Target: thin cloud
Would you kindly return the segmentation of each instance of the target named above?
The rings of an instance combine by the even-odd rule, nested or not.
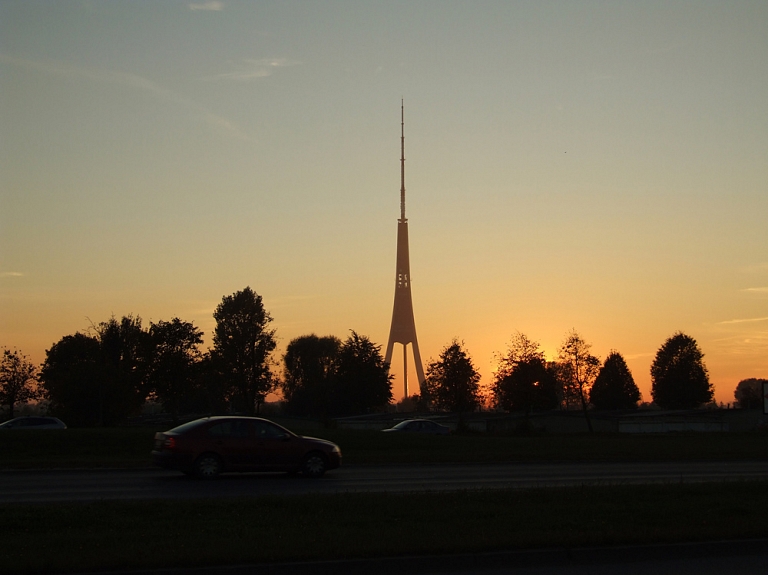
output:
[[[181,101],[180,97],[176,96],[170,91],[147,79],[133,74],[84,68],[57,61],[41,61],[29,60],[0,53],[0,61],[19,67],[53,75],[83,78],[98,82],[105,82],[118,84],[150,92],[160,97],[167,99]]]
[[[751,288],[746,288],[740,291],[743,291],[753,293],[768,293],[768,287],[755,287]]]
[[[188,8],[193,11],[222,11],[224,8],[224,4],[219,1],[207,1],[209,2],[198,3],[194,3],[188,4]]]
[[[37,61],[20,58],[0,53],[0,61],[14,66],[36,71],[47,74],[67,77],[84,78],[95,82],[115,84],[124,86],[151,94],[158,98],[191,110],[216,129],[236,138],[246,140],[254,140],[226,118],[212,113],[195,102],[146,78],[134,74],[107,70],[84,68],[57,61]]]
[[[256,141],[252,137],[243,132],[236,124],[225,118],[211,113],[201,109],[204,114],[204,118],[207,123],[222,132],[230,135],[238,139],[249,141]]]
[[[725,353],[735,356],[742,356],[753,357],[763,355],[766,344],[768,346],[768,332],[758,332],[751,333],[746,337],[742,335],[711,340],[711,344],[716,346],[720,353]]]
[[[212,76],[205,78],[207,80],[223,80],[248,81],[269,76],[277,69],[301,64],[300,62],[290,60],[286,58],[267,58],[263,59],[246,59],[236,63],[232,63],[233,71]]]
[[[21,272],[9,271],[11,272],[4,272],[0,273],[0,277],[23,277],[25,274]]]
[[[729,320],[718,322],[718,325],[734,324],[749,323],[754,323],[759,322],[768,321],[768,317],[761,317],[759,318],[737,319]]]

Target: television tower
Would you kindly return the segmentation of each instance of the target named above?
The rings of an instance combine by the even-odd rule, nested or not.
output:
[[[394,303],[390,334],[385,356],[385,360],[391,364],[393,348],[395,343],[403,344],[403,365],[404,397],[409,397],[408,382],[408,364],[407,357],[408,345],[412,344],[413,353],[418,381],[420,388],[425,379],[423,368],[417,341],[412,300],[409,258],[408,225],[405,213],[405,182],[404,133],[404,106],[401,100],[401,179],[400,202],[400,218],[398,222],[397,247],[396,276]]]

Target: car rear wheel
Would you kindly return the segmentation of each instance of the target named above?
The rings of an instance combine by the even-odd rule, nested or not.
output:
[[[211,479],[216,477],[221,473],[223,466],[220,457],[215,454],[209,453],[198,457],[194,464],[194,473],[196,477],[204,479]]]
[[[312,452],[305,457],[302,464],[301,471],[304,476],[314,478],[318,478],[322,476],[327,469],[327,463],[325,457],[319,452]]]

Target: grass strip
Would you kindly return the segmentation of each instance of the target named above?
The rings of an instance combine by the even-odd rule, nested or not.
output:
[[[100,502],[84,504],[0,505],[0,554],[1,573],[38,573],[89,570],[155,568],[310,560],[345,559],[403,555],[465,553],[518,549],[663,543],[768,537],[768,481],[722,483],[569,487],[522,490],[413,494],[350,494],[179,501]]]
[[[334,430],[319,429],[307,433],[333,441],[341,446],[346,464],[468,463],[491,462],[584,461],[611,461],[752,460],[768,458],[768,433],[745,432],[739,433],[620,434],[616,433],[574,434],[547,434],[527,437],[478,434],[443,436],[428,436],[413,434],[386,434],[374,431]],[[150,456],[155,428],[111,428],[107,429],[71,429],[60,431],[25,431],[0,434],[0,451],[3,468],[106,467],[138,467],[150,465]]]

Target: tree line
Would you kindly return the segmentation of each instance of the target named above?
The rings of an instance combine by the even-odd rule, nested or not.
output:
[[[519,333],[514,336],[506,353],[500,358],[499,369],[494,379],[493,390],[495,400],[507,409],[526,410],[559,406],[565,409],[581,408],[586,414],[589,406],[602,410],[623,410],[636,408],[641,398],[640,392],[622,354],[613,349],[602,363],[591,351],[591,346],[575,329],[567,334],[554,361],[546,362],[538,343]],[[703,355],[695,339],[679,331],[666,340],[657,352],[651,367],[652,390],[651,395],[655,404],[664,409],[691,409],[712,401],[714,390],[703,361]]]
[[[93,325],[86,332],[67,335],[51,346],[39,370],[20,351],[4,349],[0,363],[0,405],[8,406],[12,418],[16,405],[38,399],[48,400],[48,411],[75,427],[116,425],[139,413],[147,400],[159,403],[174,420],[185,414],[257,413],[270,392],[282,391],[284,413],[323,419],[382,411],[392,403],[392,378],[379,346],[354,331],[343,341],[334,336],[303,335],[290,341],[279,365],[273,356],[277,335],[260,296],[248,287],[223,298],[212,314],[216,322],[210,349],[202,352],[203,332],[192,323],[176,318],[143,326],[141,318],[130,315]],[[488,389],[480,386],[480,375],[463,343],[454,338],[426,367],[426,378],[417,394],[402,403],[422,411],[470,412],[485,404],[501,411],[530,413],[535,410],[582,409],[591,431],[590,410],[634,410],[642,397],[622,354],[614,350],[601,362],[578,332],[570,331],[552,361],[548,361],[537,342],[518,332],[513,336],[504,353],[496,355],[497,368]],[[714,390],[696,340],[678,331],[659,348],[651,368],[653,402],[663,409],[690,409],[712,401]],[[756,407],[762,404],[762,379],[740,381],[734,394],[741,406]]]
[[[590,410],[624,410],[637,408],[642,396],[622,354],[614,350],[601,362],[591,351],[591,346],[575,329],[566,335],[554,361],[547,361],[539,343],[518,332],[512,338],[506,352],[497,356],[497,368],[489,390],[490,402],[497,409],[529,415],[532,410],[579,409],[583,411],[591,432]],[[655,404],[664,409],[692,409],[712,401],[714,391],[697,341],[679,331],[666,340],[658,351],[651,367],[652,387],[651,394]],[[439,360],[429,364],[425,383],[418,399],[450,411],[468,411],[480,404],[482,397],[478,374],[468,354],[458,341],[454,340],[441,351]]]
[[[147,400],[157,401],[175,420],[183,413],[222,413],[234,411],[253,415],[277,384],[270,355],[276,347],[274,330],[269,327],[273,319],[264,308],[261,297],[249,287],[224,298],[213,313],[216,324],[213,335],[213,347],[202,353],[203,332],[192,323],[176,318],[143,326],[141,318],[130,315],[93,325],[88,332],[65,336],[48,349],[39,374],[41,397],[49,401],[49,412],[75,427],[114,425],[140,413]]]
[[[286,367],[281,379],[273,353],[276,347],[276,331],[271,327],[272,317],[264,308],[261,296],[247,287],[223,299],[212,314],[216,322],[211,349],[202,352],[203,332],[192,323],[176,318],[144,326],[140,317],[130,315],[95,324],[85,333],[68,334],[52,345],[39,369],[17,350],[4,350],[0,371],[0,404],[8,406],[11,418],[16,405],[35,399],[48,400],[48,412],[74,427],[106,426],[119,424],[140,413],[146,401],[158,402],[175,421],[183,414],[214,414],[237,413],[256,415],[269,393],[281,389],[287,398],[288,412],[326,417],[355,414],[383,408],[392,402],[391,379],[379,347],[355,331],[343,342],[335,338],[319,338],[313,335],[297,338],[290,343],[284,359]],[[323,393],[316,393],[309,383],[315,381],[316,374],[310,372],[308,350],[315,354],[318,341],[322,349],[317,358],[325,362]]]

